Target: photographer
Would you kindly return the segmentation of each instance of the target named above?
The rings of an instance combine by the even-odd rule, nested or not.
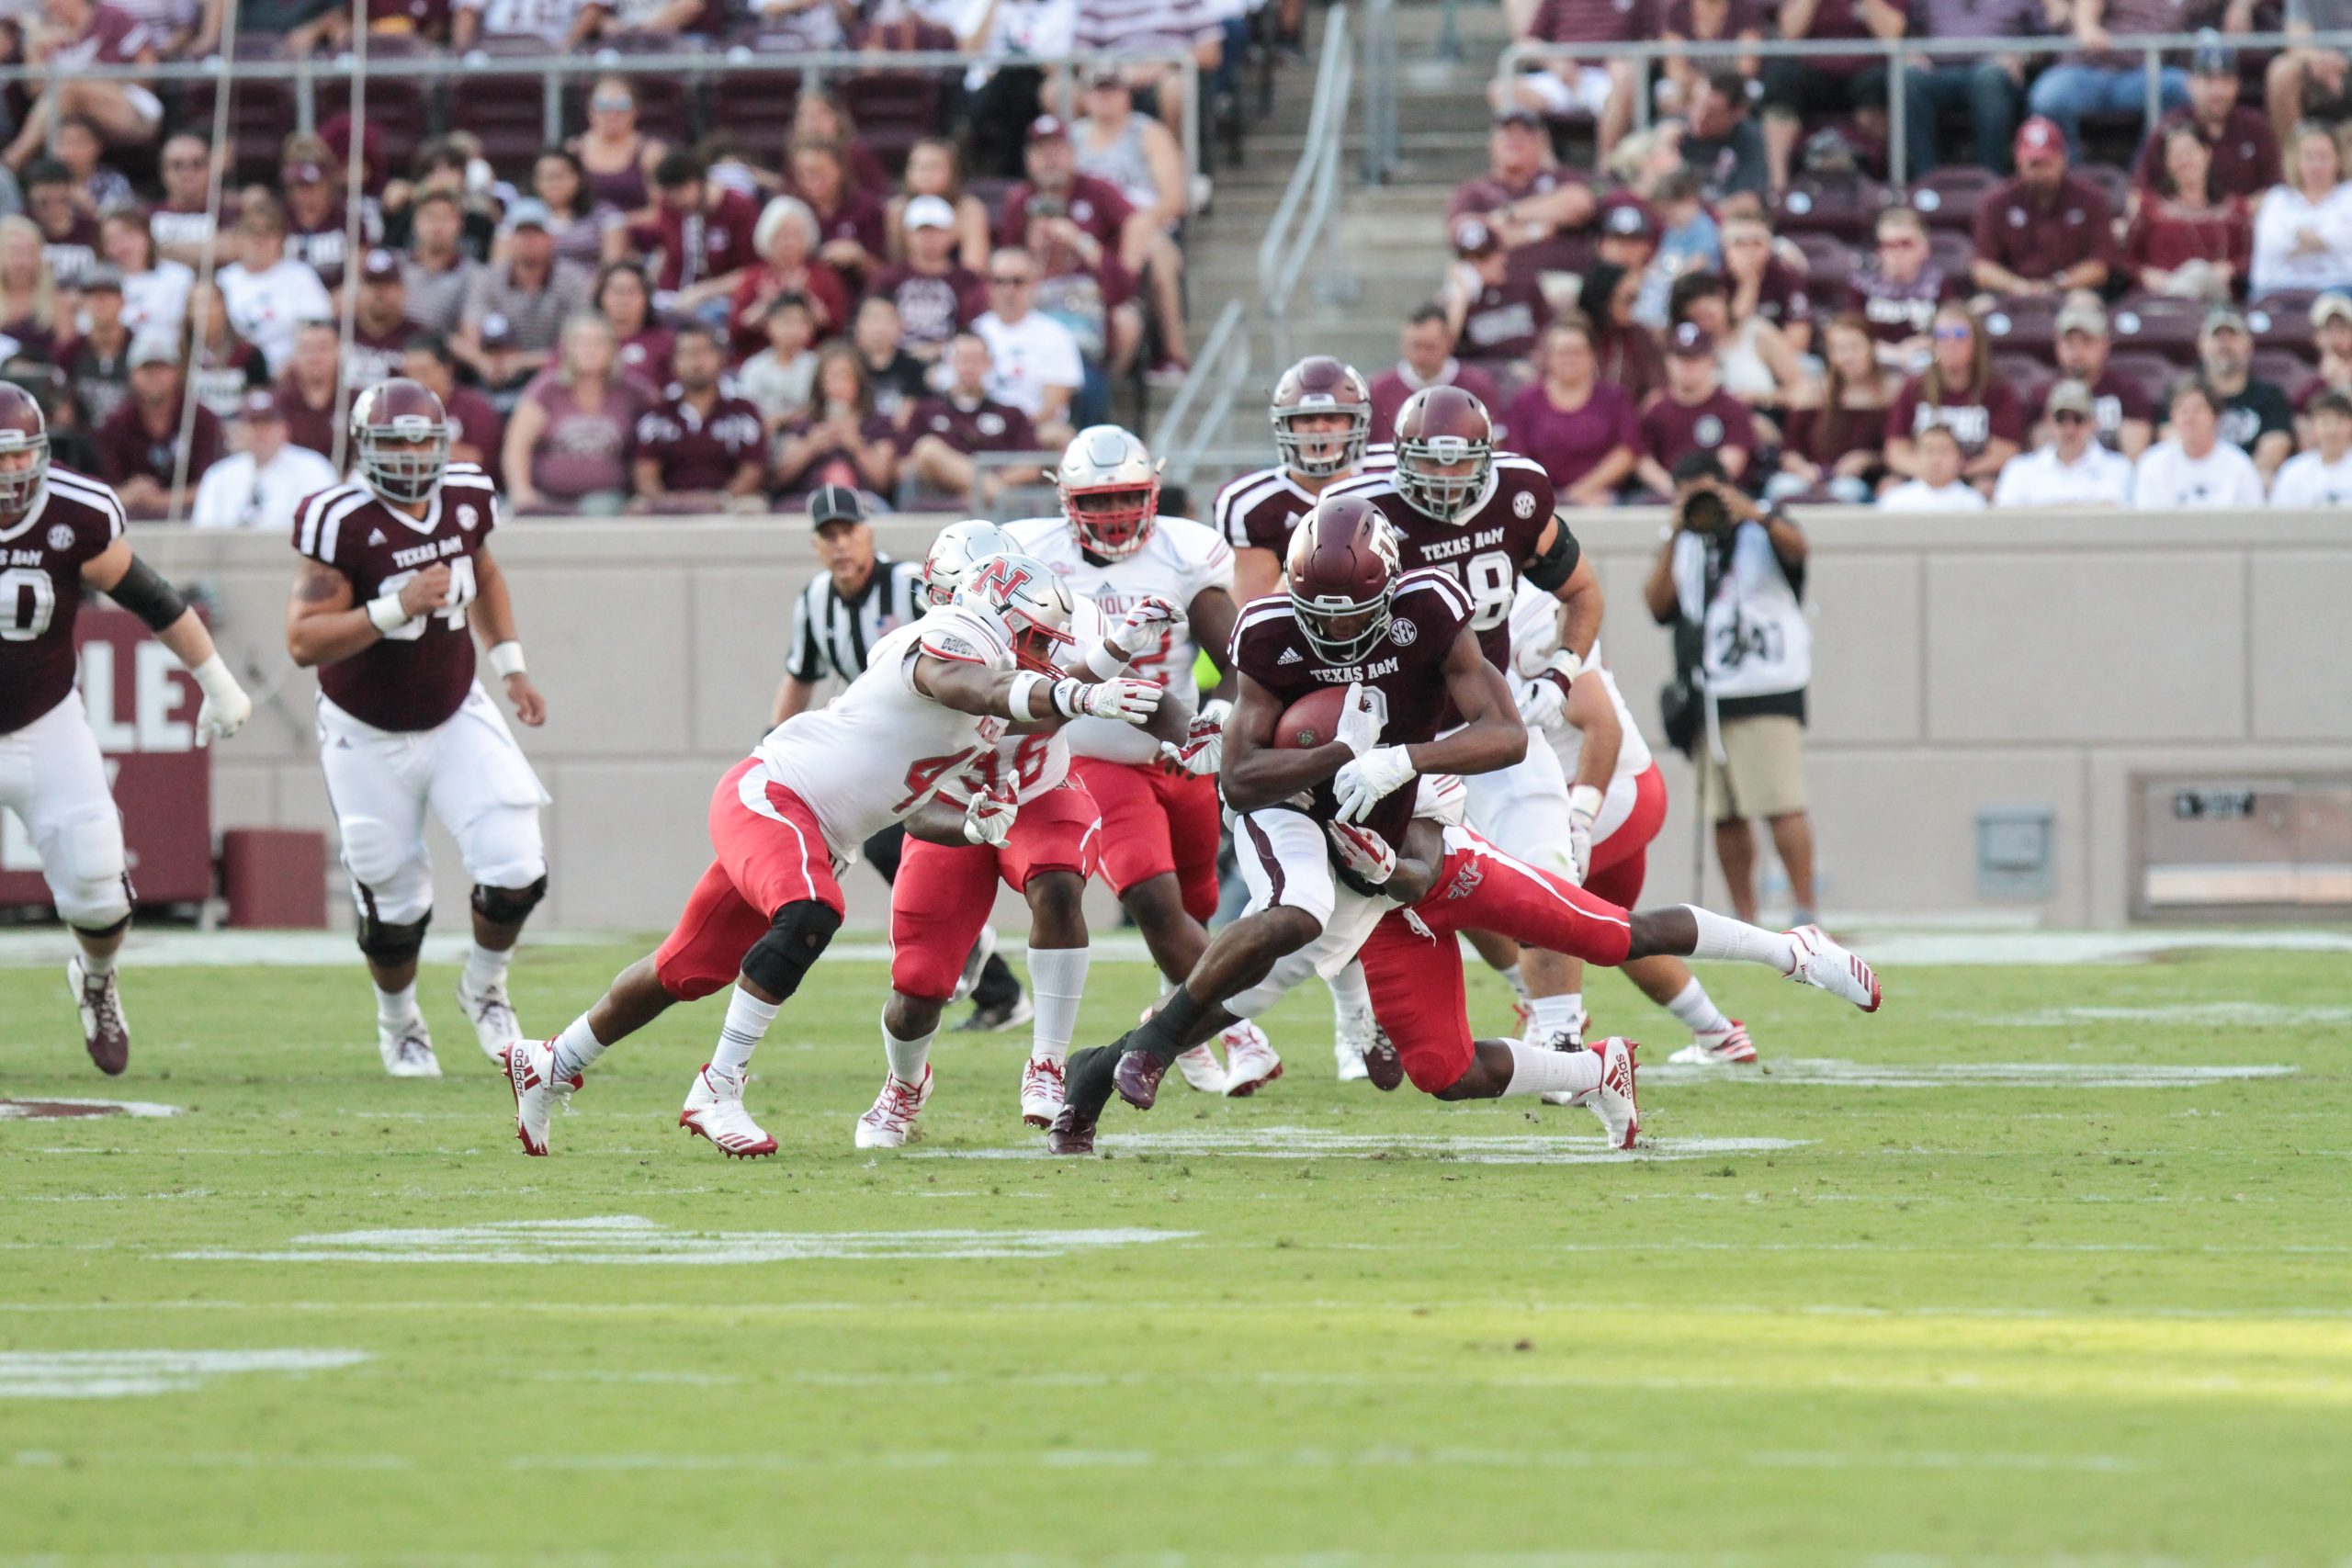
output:
[[[1645,604],[1658,624],[1674,627],[1677,672],[1662,697],[1668,741],[1695,761],[1702,785],[1702,808],[1714,823],[1717,852],[1734,907],[1744,920],[1756,919],[1755,844],[1750,818],[1764,817],[1790,884],[1797,925],[1815,919],[1813,838],[1804,789],[1802,739],[1812,638],[1802,599],[1808,544],[1799,526],[1776,506],[1764,510],[1730,484],[1713,453],[1693,453],[1673,468],[1675,519],[1645,586]]]

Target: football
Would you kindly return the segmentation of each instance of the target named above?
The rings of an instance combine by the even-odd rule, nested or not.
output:
[[[1281,716],[1273,740],[1277,749],[1310,749],[1327,744],[1336,739],[1336,730],[1345,703],[1345,687],[1334,686],[1317,690],[1292,704]]]

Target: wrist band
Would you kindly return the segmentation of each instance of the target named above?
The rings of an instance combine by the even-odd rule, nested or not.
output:
[[[412,618],[402,605],[397,592],[389,592],[373,600],[365,607],[368,617],[379,632],[388,635],[408,625]]]
[[[1087,649],[1084,657],[1084,664],[1088,671],[1101,680],[1110,680],[1124,672],[1128,661],[1123,651],[1106,637]]]
[[[1008,705],[1012,711],[1011,716],[1016,722],[1029,720],[1042,716],[1035,709],[1034,694],[1037,686],[1046,682],[1046,677],[1032,671],[1021,671],[1016,674],[1008,694]]]
[[[1086,685],[1074,678],[1067,677],[1052,685],[1052,698],[1055,708],[1064,716],[1073,718],[1080,716]]]
[[[216,651],[210,658],[189,669],[188,672],[207,696],[218,700],[227,692],[238,689],[238,685],[221,655]]]
[[[1589,784],[1577,784],[1570,789],[1569,801],[1572,812],[1581,811],[1589,817],[1598,818],[1604,798],[1602,791]]]
[[[519,641],[511,639],[492,645],[487,651],[487,660],[493,671],[501,677],[510,677],[524,673],[526,669],[523,650]]]

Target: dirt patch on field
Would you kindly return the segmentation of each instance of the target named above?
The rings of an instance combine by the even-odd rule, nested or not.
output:
[[[116,1116],[154,1117],[178,1114],[178,1107],[136,1102],[73,1099],[48,1100],[0,1098],[0,1121],[84,1118]]]

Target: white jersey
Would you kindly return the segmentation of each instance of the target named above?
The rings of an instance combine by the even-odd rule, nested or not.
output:
[[[1515,598],[1510,622],[1514,671],[1523,678],[1532,678],[1558,649],[1558,599],[1521,580]],[[1602,662],[1600,646],[1596,642],[1584,668],[1599,677],[1611,700],[1623,733],[1611,781],[1637,778],[1652,765],[1653,755],[1611,672]],[[1582,732],[1562,716],[1544,728],[1544,737],[1557,755],[1565,776],[1573,784],[1581,752]]]
[[[1001,671],[1014,668],[1012,643],[1001,623],[983,610],[950,604],[888,634],[871,649],[866,669],[833,703],[792,717],[771,731],[754,750],[768,776],[790,789],[810,807],[835,857],[854,862],[865,839],[903,819],[947,784],[984,749],[993,749],[1005,737],[1006,718],[962,714],[922,695],[912,683],[915,662],[923,652]]]
[[[1023,551],[1046,563],[1067,584],[1077,600],[1091,602],[1105,626],[1115,626],[1131,606],[1154,593],[1172,601],[1180,612],[1158,645],[1131,661],[1135,677],[1156,682],[1190,706],[1197,706],[1198,689],[1193,671],[1198,652],[1185,613],[1198,593],[1212,588],[1234,592],[1233,550],[1210,528],[1184,518],[1157,517],[1141,547],[1126,558],[1101,563],[1087,560],[1066,518],[1044,517],[1012,523],[1005,528]],[[1083,718],[1066,727],[1069,746],[1075,755],[1128,763],[1151,763],[1159,760],[1159,742],[1135,726],[1109,719]]]
[[[1063,725],[1047,731],[1024,734],[1007,733],[940,789],[942,798],[961,804],[1011,782],[1018,804],[1025,805],[1058,786],[1068,778],[1071,753]],[[1103,622],[1091,601],[1075,597],[1069,632],[1081,647],[1102,637]]]

